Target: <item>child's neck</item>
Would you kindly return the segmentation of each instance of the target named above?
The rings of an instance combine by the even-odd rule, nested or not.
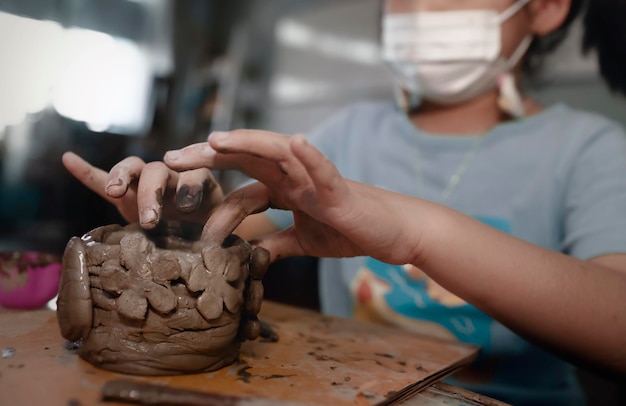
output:
[[[501,111],[497,104],[498,94],[496,90],[465,103],[451,106],[443,106],[425,102],[417,109],[408,115],[415,126],[428,133],[467,136],[486,133],[498,124],[509,120],[512,118]],[[525,98],[525,102],[529,115],[536,114],[539,108],[533,101]]]

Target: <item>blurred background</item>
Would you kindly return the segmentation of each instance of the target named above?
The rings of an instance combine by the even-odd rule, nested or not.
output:
[[[132,154],[148,160],[160,159],[166,150],[205,140],[210,130],[255,127],[286,133],[306,132],[346,104],[363,99],[392,99],[390,80],[378,58],[379,0],[131,0],[0,0],[0,248],[62,250],[68,239],[103,224],[122,221],[111,207],[70,177],[61,165],[60,155],[67,150],[75,151],[97,166],[107,170],[120,159]],[[580,55],[580,27],[574,26],[567,42],[547,62],[540,76],[533,80],[536,96],[547,104],[562,101],[624,121],[626,104],[612,97],[598,78],[594,58]],[[224,187],[230,189],[241,180],[236,173],[219,173]]]
[[[106,171],[127,155],[137,155],[148,161],[161,158],[166,150],[205,140],[210,130],[252,127],[287,133],[306,132],[348,103],[366,99],[393,99],[389,80],[378,58],[379,0],[0,0],[0,251],[33,249],[61,253],[68,239],[104,224],[124,222],[114,209],[67,174],[61,163],[61,154],[70,149]],[[576,24],[565,44],[547,61],[541,74],[532,80],[535,97],[547,104],[562,101],[577,107],[595,111],[626,124],[626,102],[612,96],[599,79],[593,55],[583,56],[580,50],[580,25]],[[309,258],[287,265],[278,264],[266,284],[268,297],[314,308],[318,305],[316,295],[289,288],[287,293],[283,286],[315,286],[315,261]],[[602,388],[595,391],[602,405],[619,398],[617,388],[588,376]],[[243,179],[236,173],[216,173],[227,191]],[[284,271],[288,267],[308,270],[298,273]]]

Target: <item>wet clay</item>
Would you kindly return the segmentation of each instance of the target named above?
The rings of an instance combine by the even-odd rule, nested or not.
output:
[[[204,241],[193,241],[184,228],[170,225],[149,233],[135,224],[124,227],[111,225],[98,228],[79,238],[74,236],[67,244],[63,258],[63,269],[57,303],[58,320],[63,337],[71,341],[82,340],[78,353],[82,358],[99,367],[121,373],[145,375],[168,375],[212,371],[230,364],[237,359],[241,342],[258,338],[261,328],[257,315],[263,298],[262,279],[268,267],[270,253],[260,248],[252,249],[247,242],[232,234],[223,244]]]

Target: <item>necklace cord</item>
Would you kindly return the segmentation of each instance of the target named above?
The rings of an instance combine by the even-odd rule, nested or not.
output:
[[[486,136],[480,136],[475,139],[470,148],[465,154],[459,165],[450,177],[446,186],[442,192],[440,198],[440,202],[444,204],[446,203],[458,185],[469,166],[475,157],[485,137]],[[418,195],[423,198],[424,192],[424,187],[420,151],[416,142],[415,149],[416,161],[414,167],[417,180],[418,190]]]

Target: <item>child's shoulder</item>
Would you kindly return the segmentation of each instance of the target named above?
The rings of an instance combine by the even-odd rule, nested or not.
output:
[[[624,130],[621,124],[601,114],[594,112],[573,107],[563,103],[559,103],[546,109],[546,113],[549,119],[556,125],[562,128],[570,130],[571,132],[589,136],[601,132],[613,132],[623,134]]]
[[[541,132],[545,143],[558,144],[563,152],[572,156],[576,156],[585,151],[595,151],[599,154],[622,154],[626,147],[626,135],[622,124],[598,113],[572,107],[565,104],[558,104],[547,109],[545,113],[548,120],[545,120],[546,124]]]
[[[619,145],[626,142],[626,137],[623,126],[618,122],[597,113],[573,107],[563,103],[558,103],[546,108],[543,112],[514,124],[509,134],[514,138],[532,139],[537,143],[542,143],[547,146],[556,144],[567,150],[579,150],[593,144],[600,145]]]

